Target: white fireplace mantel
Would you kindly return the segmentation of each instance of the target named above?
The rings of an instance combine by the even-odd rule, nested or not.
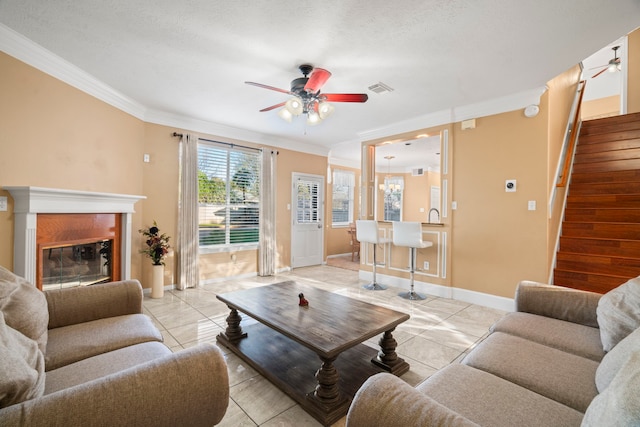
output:
[[[14,200],[14,273],[23,277],[34,284],[36,280],[36,237],[37,213],[122,213],[121,279],[127,279],[131,278],[131,247],[132,233],[131,226],[135,203],[147,197],[141,196],[57,189],[26,186],[10,186],[2,188],[9,192]]]

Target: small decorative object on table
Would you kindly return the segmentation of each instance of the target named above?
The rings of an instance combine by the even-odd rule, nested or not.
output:
[[[297,296],[299,296],[299,305],[302,306],[308,306],[309,304],[309,303],[305,298],[303,293],[301,293]]]
[[[164,258],[168,253],[170,247],[169,242],[170,237],[164,233],[160,234],[155,219],[152,227],[138,230],[141,234],[147,238],[145,243],[147,247],[140,252],[148,256],[153,262],[153,273],[151,298],[162,298],[164,291],[163,275],[164,269]]]

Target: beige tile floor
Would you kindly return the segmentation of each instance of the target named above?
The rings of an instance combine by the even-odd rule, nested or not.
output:
[[[422,301],[409,301],[396,296],[400,289],[392,288],[382,291],[369,291],[362,288],[364,282],[358,279],[358,272],[324,265],[297,269],[272,277],[264,278],[258,277],[225,281],[183,291],[174,290],[165,293],[164,298],[154,299],[145,296],[144,309],[162,332],[166,344],[175,351],[204,342],[216,343],[216,337],[226,326],[225,318],[228,314],[228,308],[216,298],[216,294],[241,289],[245,289],[286,280],[293,280],[364,301],[388,307],[410,314],[411,318],[396,329],[394,336],[398,343],[397,353],[411,365],[410,371],[400,377],[413,386],[420,383],[438,369],[461,359],[465,353],[485,337],[489,328],[504,312],[459,301],[435,297],[430,297]],[[280,426],[320,426],[320,424],[291,399],[224,347],[219,346],[225,354],[230,376],[230,400],[228,410],[220,426]],[[378,338],[369,340],[366,344],[376,348]],[[333,426],[344,426],[344,418]]]

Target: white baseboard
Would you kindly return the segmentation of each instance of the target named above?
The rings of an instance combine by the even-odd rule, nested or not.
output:
[[[450,287],[414,280],[414,291],[437,297],[453,299],[469,303],[510,312],[515,310],[515,303],[513,299],[454,287]],[[409,290],[410,286],[410,280],[408,279],[376,273],[376,278],[379,283],[403,289]],[[359,270],[359,278],[362,280],[372,281],[373,276],[372,272]]]

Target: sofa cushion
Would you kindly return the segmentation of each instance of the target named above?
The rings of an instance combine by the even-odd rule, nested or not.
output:
[[[155,341],[162,342],[162,336],[149,317],[143,314],[134,314],[121,316],[105,318],[83,323],[66,326],[49,330],[49,337],[45,361],[47,371],[55,369],[102,353],[145,342]]]
[[[640,326],[640,277],[630,280],[602,296],[598,304],[597,311],[598,324],[600,329],[601,339],[604,351],[610,351],[615,345],[629,334]]]
[[[553,318],[528,313],[514,312],[504,316],[492,326],[491,332],[504,332],[546,345],[555,348],[597,361],[601,360],[604,354],[601,342],[599,329]]]
[[[640,327],[621,341],[610,351],[604,357],[596,372],[595,381],[599,392],[602,393],[609,385],[618,372],[631,354],[636,351],[640,351]]]
[[[495,332],[478,345],[471,353],[466,356],[462,363],[490,373],[580,411],[584,412],[598,392],[594,383],[594,379],[598,366],[598,362],[515,336],[499,332]]]
[[[112,374],[151,360],[170,354],[171,350],[163,344],[158,342],[147,342],[126,347],[81,360],[51,371],[47,372],[44,394],[48,394]]]
[[[47,339],[47,332],[49,318],[47,304],[45,297],[41,291],[21,277],[0,266],[0,311],[2,311],[7,325],[17,330],[26,336],[36,341],[41,351],[44,353],[46,349]]]
[[[587,410],[583,420],[582,427],[625,427],[638,426],[640,421],[640,381],[640,351],[632,353],[605,391],[597,396]]]
[[[380,373],[368,378],[356,394],[349,409],[346,421],[347,425],[374,427],[403,426],[429,426],[427,425],[454,427],[480,427],[475,423],[470,421],[415,389],[396,376],[388,373]]]
[[[39,397],[43,394],[45,382],[44,365],[44,358],[36,342],[6,324],[4,316],[0,311],[0,409],[27,400]]]
[[[477,424],[495,427],[535,427],[579,426],[583,417],[582,413],[494,375],[462,364],[451,364],[435,373],[416,388],[443,405]]]

